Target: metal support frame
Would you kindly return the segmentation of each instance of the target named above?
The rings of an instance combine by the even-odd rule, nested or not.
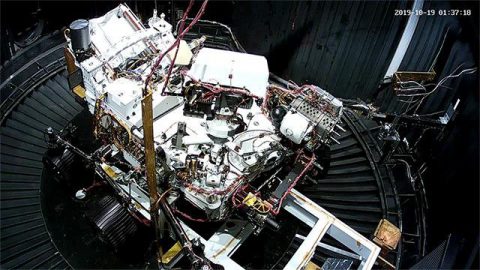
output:
[[[314,254],[317,246],[326,233],[347,247],[360,262],[359,269],[371,269],[373,266],[380,252],[380,248],[371,241],[366,238],[341,221],[333,215],[294,189],[287,198],[283,208],[311,228],[307,236],[303,238],[303,242],[286,265],[284,269],[302,269],[310,261]],[[250,235],[253,231],[253,226],[248,222],[241,220],[229,220],[211,237],[207,240],[202,237],[184,223],[181,223],[185,231],[190,239],[199,239],[205,246],[204,252],[206,257],[213,262],[221,265],[227,269],[245,269],[231,258],[233,254]]]
[[[352,259],[361,261],[362,257],[356,254],[333,246],[325,243],[319,242],[318,244],[317,242],[317,246],[323,249],[328,250],[331,252],[333,252]],[[302,241],[305,240],[306,237],[302,235],[296,234],[295,237],[302,240]]]
[[[252,224],[244,220],[232,219],[224,223],[217,232],[212,235],[208,241],[199,235],[192,229],[182,222],[181,224],[190,239],[199,239],[205,247],[204,250],[205,257],[214,263],[221,265],[226,269],[239,270],[245,269],[232,259],[230,257],[252,233],[254,229]]]

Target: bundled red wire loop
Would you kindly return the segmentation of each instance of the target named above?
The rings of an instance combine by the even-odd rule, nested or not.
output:
[[[173,48],[178,47],[173,58],[168,72],[165,81],[161,94],[164,95],[164,91],[168,83],[169,78],[171,74],[176,58],[179,49],[180,41],[189,30],[196,24],[203,14],[205,10],[208,0],[205,0],[194,18],[190,24],[184,29],[185,21],[192,6],[194,1],[190,0],[189,4],[181,20],[181,23],[179,29],[179,33],[174,43],[158,57],[153,66],[145,81],[145,85],[143,94],[146,95],[148,86],[154,74],[158,68],[162,60]]]
[[[177,213],[186,219],[187,219],[191,221],[198,222],[207,222],[208,220],[209,219],[199,218],[194,218],[187,214],[177,209],[173,209],[174,212]]]

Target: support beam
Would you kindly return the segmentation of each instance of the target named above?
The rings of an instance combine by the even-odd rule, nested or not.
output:
[[[360,234],[338,219],[333,215],[294,189],[293,189],[287,198],[283,207],[283,210],[287,211],[311,228],[307,236],[303,238],[303,242],[286,265],[284,269],[303,269],[308,263],[314,255],[317,245],[321,245],[320,240],[327,234],[331,236],[349,249],[349,251],[339,250],[339,253],[343,255],[347,254],[351,257],[354,257],[360,261],[360,265],[359,269],[363,269],[367,270],[372,268],[380,252],[380,248],[371,241]],[[253,227],[250,223],[240,220],[228,220],[208,241],[202,237],[191,228],[182,222],[181,224],[190,239],[199,239],[205,246],[204,251],[205,257],[217,264],[221,265],[226,269],[236,269],[240,270],[245,269],[231,258],[234,253],[250,235],[253,231]]]

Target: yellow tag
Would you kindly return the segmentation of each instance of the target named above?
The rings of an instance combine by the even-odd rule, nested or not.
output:
[[[85,95],[86,90],[83,87],[78,85],[73,88],[73,92],[79,97],[83,99],[86,97],[86,93]]]
[[[164,264],[168,264],[182,249],[180,242],[176,242],[166,253],[162,255],[162,261]]]
[[[257,200],[256,196],[253,194],[249,192],[245,198],[244,197],[243,203],[248,206],[250,206],[254,205]]]
[[[102,164],[101,166],[104,171],[108,176],[114,180],[116,179],[117,175],[115,172],[110,166],[103,163]]]
[[[310,261],[309,261],[305,267],[305,270],[320,270],[323,269],[314,263]]]

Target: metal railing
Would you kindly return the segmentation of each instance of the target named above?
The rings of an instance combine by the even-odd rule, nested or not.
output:
[[[63,44],[55,47],[53,51],[51,50],[46,52],[32,62],[28,63],[28,66],[19,73],[12,76],[2,83],[2,87],[0,91],[10,91],[10,93],[0,106],[0,125],[7,119],[7,117],[16,106],[33,90],[41,84],[61,71],[65,68],[65,61],[63,57],[63,53],[61,53],[61,57],[57,57],[46,64],[41,65],[41,60],[43,60],[54,55],[58,54],[60,50],[63,52]],[[38,70],[35,72],[19,84],[14,83],[14,79],[18,76],[32,71],[32,69]],[[10,88],[10,90],[6,89]]]

